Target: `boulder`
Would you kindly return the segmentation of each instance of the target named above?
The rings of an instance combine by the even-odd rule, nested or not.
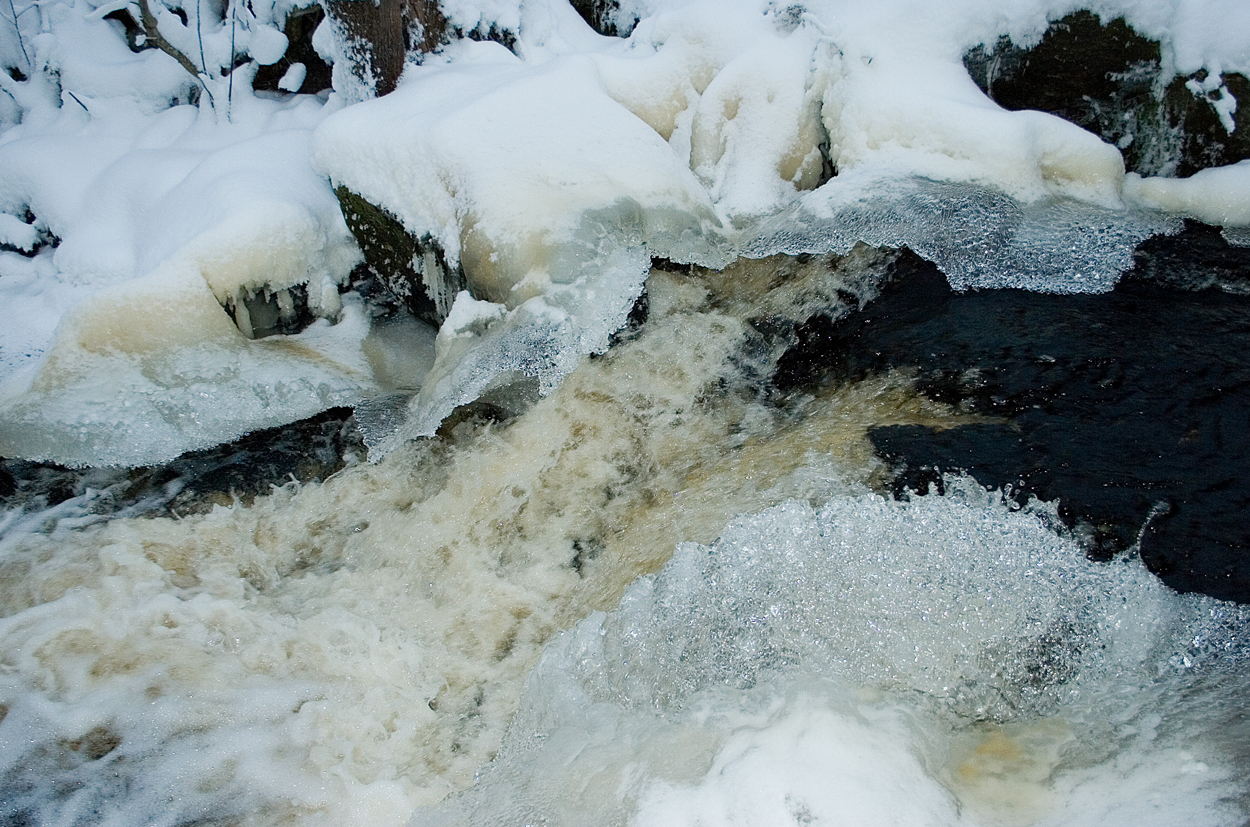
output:
[[[396,217],[341,185],[335,190],[346,222],[362,251],[369,274],[380,283],[413,315],[438,327],[446,317],[457,294],[468,287],[462,269],[450,267],[439,245],[429,237],[418,238],[409,233]]]
[[[1231,164],[1250,157],[1250,132],[1239,128],[1246,111],[1221,112],[1225,95],[1240,101],[1250,100],[1250,80],[1237,73],[1210,78],[1204,70],[1191,76],[1164,77],[1159,43],[1139,36],[1120,18],[1105,23],[1089,11],[1078,11],[1052,23],[1038,44],[1026,50],[1003,38],[993,48],[977,47],[963,59],[973,79],[992,100],[1009,110],[1038,110],[1055,114],[1092,131],[1122,150],[1127,169],[1141,174],[1186,177],[1201,169]]]

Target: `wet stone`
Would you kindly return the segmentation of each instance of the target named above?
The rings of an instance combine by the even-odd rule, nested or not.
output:
[[[0,506],[36,511],[77,499],[81,509],[100,517],[184,515],[209,511],[216,505],[252,502],[256,497],[291,482],[307,483],[324,479],[366,454],[351,409],[336,407],[314,417],[276,428],[256,431],[233,442],[184,455],[165,465],[132,469],[100,468],[72,469],[52,464],[0,458]]]
[[[363,274],[354,274],[353,281],[369,278],[382,285],[411,314],[438,327],[445,318],[457,294],[468,286],[461,268],[450,266],[440,247],[429,237],[417,238],[407,232],[398,218],[341,185],[335,190],[342,213],[365,258]]]
[[[1003,38],[992,47],[978,46],[963,58],[971,77],[990,98],[1008,110],[1038,110],[1057,115],[1093,132],[1122,150],[1127,168],[1145,175],[1188,176],[1203,168],[1231,164],[1250,157],[1250,133],[1242,129],[1226,130],[1213,103],[1222,93],[1218,87],[1203,91],[1206,73],[1172,78],[1163,77],[1160,45],[1137,34],[1120,18],[1104,21],[1088,11],[1078,11],[1052,23],[1038,44],[1026,50]],[[1228,94],[1241,102],[1250,91],[1250,80],[1231,72],[1220,79]],[[1232,112],[1233,125],[1239,126],[1245,114]]]
[[[1110,293],[1099,295],[1047,295],[1018,290],[952,291],[937,268],[906,253],[880,296],[859,313],[835,323],[819,316],[797,329],[798,342],[784,357],[774,380],[782,392],[818,382],[843,382],[893,369],[913,371],[918,389],[932,398],[987,417],[987,421],[941,431],[915,426],[878,427],[869,432],[878,453],[895,469],[894,493],[941,487],[942,474],[965,471],[987,487],[1011,486],[1017,499],[1059,500],[1061,516],[1096,556],[1107,557],[1140,542],[1144,562],[1172,588],[1250,602],[1250,481],[1245,474],[1250,452],[1250,296],[1233,292],[1250,273],[1250,250],[1220,247],[1207,228],[1190,227],[1181,237],[1142,246],[1136,268]],[[1201,274],[1204,259],[1220,265]]]

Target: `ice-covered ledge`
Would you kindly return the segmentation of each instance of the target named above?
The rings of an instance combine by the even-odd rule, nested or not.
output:
[[[365,359],[368,316],[350,297],[341,316],[336,304],[358,255],[335,197],[335,186],[392,215],[422,253],[410,266],[441,320],[467,286],[471,324],[447,328],[434,366],[407,408],[407,425],[377,437],[375,446],[432,431],[451,408],[514,380],[550,389],[581,356],[604,349],[638,294],[653,256],[719,267],[737,255],[847,250],[856,243],[909,247],[939,264],[956,287],[1014,286],[1065,291],[1109,290],[1140,238],[1178,226],[1177,214],[1237,222],[1239,168],[1182,181],[1126,180],[1119,150],[1058,116],[999,108],[970,80],[962,55],[1003,36],[1025,45],[1045,32],[1051,8],[1030,0],[1000,4],[989,16],[978,2],[868,4],[823,0],[800,7],[746,0],[634,0],[621,7],[640,19],[627,39],[598,36],[563,0],[465,0],[450,11],[464,31],[507,29],[509,46],[458,39],[408,67],[395,93],[350,107],[343,95],[270,97],[239,88],[229,109],[206,98],[191,106],[187,69],[148,51],[114,74],[117,94],[82,70],[91,60],[129,59],[122,39],[98,54],[87,47],[117,33],[96,17],[82,30],[60,29],[38,42],[57,45],[63,95],[17,113],[1,100],[0,232],[11,249],[0,254],[0,298],[12,302],[14,325],[0,332],[0,453],[79,464],[148,463],[388,390]],[[1213,20],[1243,14],[1227,2],[1187,13],[1185,26],[1148,4],[1115,1],[1098,6],[1161,44],[1165,72],[1246,72],[1245,52],[1234,34],[1203,40]],[[301,333],[250,341],[253,303],[270,300],[288,316],[294,290],[304,290],[322,320]],[[204,33],[209,53],[231,55],[225,21]],[[24,101],[48,85],[40,75],[2,84]],[[173,336],[154,318],[159,307],[180,308]],[[142,332],[93,345],[94,330],[129,328]],[[174,73],[150,89],[135,79],[159,65]],[[282,16],[276,5],[251,24],[259,33]],[[1235,115],[1224,89],[1221,114]]]

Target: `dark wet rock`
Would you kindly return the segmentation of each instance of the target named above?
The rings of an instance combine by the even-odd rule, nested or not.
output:
[[[249,504],[256,496],[269,493],[271,489],[294,481],[304,483],[323,480],[339,470],[355,458],[364,458],[365,452],[349,408],[335,408],[313,417],[283,427],[254,432],[233,442],[204,451],[184,455],[168,465],[151,470],[155,481],[173,473],[179,490],[166,507],[170,513],[184,514],[211,510],[215,504],[229,504],[236,499]]]
[[[1035,109],[1057,115],[1094,132],[1121,149],[1128,169],[1145,175],[1188,176],[1203,168],[1234,163],[1250,157],[1250,131],[1238,128],[1229,134],[1211,103],[1222,91],[1200,89],[1206,72],[1188,77],[1164,78],[1159,44],[1138,35],[1120,18],[1104,23],[1088,11],[1079,11],[1053,22],[1039,43],[1025,50],[1004,38],[992,48],[978,47],[964,57],[971,77],[990,98],[1009,110]],[[1250,92],[1250,81],[1236,73],[1221,78],[1228,94],[1240,101]],[[1246,115],[1239,111],[1231,116],[1239,128]]]
[[[1135,267],[1131,277],[1189,290],[1215,288],[1233,293],[1250,294],[1250,248],[1230,245],[1219,229],[1199,222],[1186,220],[1182,231],[1175,235],[1154,237],[1141,244],[1135,252]]]
[[[437,326],[445,319],[457,294],[468,286],[460,267],[452,268],[438,244],[429,237],[416,238],[405,229],[399,219],[345,187],[335,189],[346,222],[364,255],[366,268],[371,277],[383,286],[414,316]]]
[[[181,515],[209,511],[216,505],[230,505],[237,500],[248,504],[257,496],[294,481],[306,483],[322,480],[366,454],[350,408],[336,408],[290,425],[253,432],[235,441],[208,450],[188,453],[165,465],[131,469],[97,468],[77,469],[13,459],[0,459],[0,505],[37,512],[80,497],[81,511],[100,516],[148,516]]]
[[[914,371],[917,388],[931,397],[987,418],[983,423],[939,431],[913,426],[876,428],[869,434],[880,454],[896,469],[895,491],[926,490],[948,472],[966,471],[985,486],[1011,486],[1018,499],[1060,500],[1061,518],[1087,541],[1092,554],[1105,557],[1131,546],[1141,534],[1141,556],[1172,588],[1250,602],[1250,479],[1245,475],[1250,448],[1250,297],[1215,288],[1183,289],[1205,283],[1193,273],[1205,256],[1243,279],[1250,274],[1250,249],[1219,248],[1207,229],[1191,227],[1180,238],[1143,246],[1138,265],[1113,292],[1101,295],[1049,295],[1016,290],[953,292],[935,267],[909,254],[901,257],[891,280],[863,311],[836,323],[819,316],[796,330],[798,342],[784,357],[774,380],[783,391],[799,387],[822,375],[826,381],[845,381],[892,369]],[[1185,257],[1186,243],[1195,245],[1194,257]]]
[[[579,14],[595,31],[607,36],[627,37],[638,22],[637,18],[630,17],[626,20],[620,20],[620,5],[619,0],[571,0],[571,4]]]
[[[253,88],[257,90],[277,91],[279,82],[293,64],[303,64],[306,73],[304,80],[297,92],[304,94],[313,94],[331,88],[332,69],[318,54],[312,44],[313,33],[325,17],[324,9],[315,5],[310,8],[293,9],[287,16],[285,30],[289,45],[285,55],[275,64],[259,67],[253,82]]]

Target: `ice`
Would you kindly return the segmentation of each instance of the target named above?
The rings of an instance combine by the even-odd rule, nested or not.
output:
[[[361,347],[368,330],[367,316],[357,299],[346,304],[336,325],[322,319],[297,336],[250,341],[241,334],[194,271],[183,271],[179,277],[167,271],[141,284],[93,295],[60,323],[54,343],[25,387],[5,398],[0,433],[0,453],[75,465],[145,465],[163,462],[184,452],[211,446],[259,428],[276,426],[335,406],[352,404],[375,385]]]
[[[843,189],[822,188],[757,227],[758,236],[744,245],[744,253],[755,258],[780,252],[848,251],[858,242],[892,248],[907,247],[937,264],[955,289],[1010,287],[1057,293],[1098,293],[1113,289],[1123,271],[1133,266],[1133,248],[1149,236],[1179,231],[1181,222],[1168,216],[1144,212],[1108,211],[1062,196],[1024,205],[994,189],[922,179],[874,179],[855,176],[861,180]]]
[[[526,67],[496,44],[463,44],[460,48],[477,56],[460,74],[447,70],[402,84],[394,94],[338,112],[316,130],[315,163],[337,185],[345,186],[396,215],[415,237],[429,236],[440,245],[451,263],[462,265],[475,297],[514,306],[547,291],[548,285],[568,285],[590,277],[599,249],[648,243],[661,255],[703,256],[701,238],[718,222],[704,189],[662,138],[605,94],[593,63],[581,57],[554,60],[537,67]],[[584,222],[598,213],[604,216],[593,230],[617,234],[619,238],[576,237]]]
[[[1125,184],[1125,194],[1127,198],[1148,207],[1194,218],[1209,224],[1230,228],[1250,228],[1250,161],[1243,161],[1234,165],[1204,169],[1185,179],[1174,179],[1128,175]]]
[[[533,297],[509,312],[503,305],[476,301],[462,292],[438,335],[436,357],[417,394],[391,422],[388,428],[365,435],[372,457],[381,457],[410,438],[434,434],[442,420],[458,406],[475,400],[494,390],[493,402],[509,413],[521,411],[533,396],[533,389],[542,395],[549,394],[578,363],[582,354],[605,351],[610,335],[623,325],[636,296],[640,293],[651,261],[641,250],[627,250],[605,263],[601,279],[609,284],[596,304],[582,301],[576,286],[565,293],[555,292],[550,302],[542,297]]]
[[[146,117],[134,102],[92,100],[94,115],[64,109],[56,124],[31,133],[22,126],[11,131],[0,151],[0,199],[10,219],[28,210],[59,244],[42,248],[32,263],[13,257],[0,262],[0,287],[12,305],[31,311],[11,318],[1,340],[0,453],[72,464],[130,465],[163,461],[262,427],[277,425],[357,400],[375,385],[360,347],[369,324],[358,304],[344,313],[337,289],[360,257],[328,185],[310,168],[310,127],[322,117],[320,104],[252,102],[250,123],[222,124],[187,105]],[[295,285],[306,285],[309,309],[329,330],[314,329],[284,342],[250,342],[251,321],[236,311],[246,297],[269,290],[281,308]],[[234,305],[237,326],[225,310]]]

